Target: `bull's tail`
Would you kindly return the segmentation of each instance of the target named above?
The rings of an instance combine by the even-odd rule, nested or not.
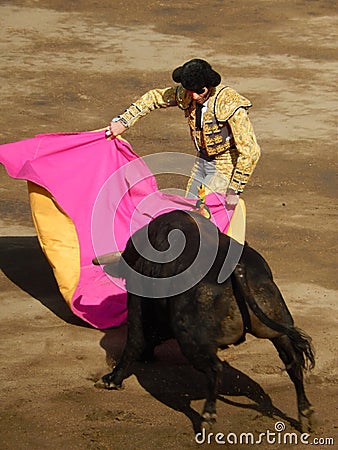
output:
[[[299,361],[303,369],[310,370],[314,369],[315,363],[315,354],[313,345],[311,337],[306,333],[302,330],[296,327],[291,327],[291,333],[286,333],[289,337],[292,342],[293,346],[297,353],[301,358]]]
[[[262,323],[271,329],[288,336],[295,350],[299,356],[299,362],[302,368],[310,370],[314,368],[315,364],[315,355],[311,337],[302,330],[292,325],[284,324],[277,322],[266,315],[259,306],[247,282],[246,269],[242,264],[238,264],[233,273],[237,288],[242,298],[242,301],[246,302],[250,309]]]

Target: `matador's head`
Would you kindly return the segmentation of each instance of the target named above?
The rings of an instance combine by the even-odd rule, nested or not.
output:
[[[217,72],[213,70],[211,66],[207,61],[200,59],[193,59],[178,67],[173,71],[172,76],[173,80],[178,83],[181,83],[184,88],[190,91],[195,92],[199,94],[202,93],[205,87],[216,87],[219,83],[220,85],[221,77]]]

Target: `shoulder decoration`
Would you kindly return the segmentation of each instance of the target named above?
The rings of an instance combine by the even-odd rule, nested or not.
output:
[[[227,121],[239,108],[243,108],[247,109],[252,106],[251,102],[248,99],[241,95],[232,88],[223,86],[216,93],[214,108],[215,115],[218,121],[223,122]]]
[[[192,103],[192,99],[185,88],[181,85],[178,85],[176,89],[176,101],[179,108],[183,110],[187,110],[191,104]]]

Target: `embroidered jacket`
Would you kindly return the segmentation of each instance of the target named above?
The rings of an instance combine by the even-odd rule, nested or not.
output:
[[[258,161],[260,154],[260,148],[257,142],[254,131],[248,116],[247,110],[252,106],[250,101],[231,88],[222,85],[212,89],[204,116],[203,125],[201,131],[195,127],[196,113],[196,103],[185,89],[180,84],[179,86],[150,90],[130,106],[119,118],[126,127],[131,127],[142,117],[156,109],[177,106],[184,111],[187,118],[192,138],[198,150],[210,157],[215,159],[222,154],[222,171],[228,178],[230,187],[236,192],[242,192]]]

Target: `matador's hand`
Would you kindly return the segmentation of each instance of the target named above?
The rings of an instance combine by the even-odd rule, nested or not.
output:
[[[121,121],[112,121],[106,130],[106,137],[109,141],[110,140],[120,135],[128,129],[123,125]]]

